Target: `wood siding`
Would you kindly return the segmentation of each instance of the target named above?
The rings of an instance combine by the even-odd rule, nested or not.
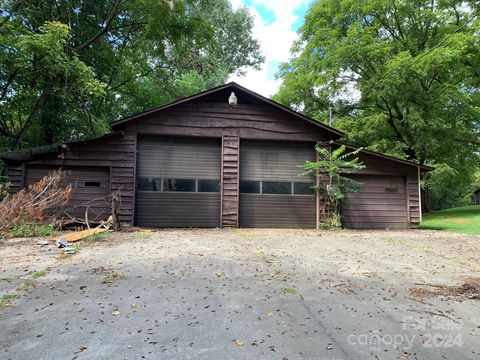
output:
[[[69,145],[69,149],[62,155],[58,156],[49,156],[37,161],[30,162],[25,164],[27,167],[36,165],[58,167],[90,167],[109,168],[111,176],[110,191],[113,192],[120,191],[121,199],[121,204],[119,210],[119,220],[124,223],[133,223],[134,200],[136,132],[126,131],[122,134],[83,142],[74,143]],[[7,171],[10,181],[13,185],[10,191],[15,192],[21,188],[20,184],[24,184],[25,171],[25,167],[9,165]]]
[[[326,140],[329,135],[326,131],[306,121],[284,113],[266,105],[242,104],[232,107],[225,103],[208,103],[198,102],[190,104],[182,104],[170,109],[155,114],[151,114],[131,125],[140,134],[147,134],[204,136],[209,137],[237,136],[243,139],[261,139],[295,141],[309,141]]]
[[[359,193],[347,193],[344,202],[341,213],[343,222],[346,227],[353,228],[406,228],[408,224],[406,189],[406,184],[405,177],[399,176],[365,175],[355,175],[350,177],[361,182]]]
[[[366,166],[364,170],[360,171],[359,174],[385,176],[400,176],[405,178],[406,185],[405,198],[405,205],[408,210],[407,218],[407,222],[415,224],[421,222],[420,213],[419,186],[418,181],[418,168],[414,166],[411,166],[369,154],[361,153],[359,155],[360,160],[363,161]]]
[[[25,185],[25,164],[15,165],[11,164],[7,164],[6,174],[8,179],[9,185],[8,191],[11,195],[21,190]]]
[[[222,208],[221,213],[221,227],[238,227],[239,223],[239,158],[240,142],[238,137],[230,136],[224,136],[222,140],[222,153],[221,176],[221,204]]]
[[[110,193],[110,168],[69,167],[62,168],[69,173],[67,177],[62,181],[61,185],[66,187],[69,183],[72,187],[72,194],[65,210],[70,217],[84,220],[88,213],[88,219],[93,222],[107,219],[110,215],[111,211],[111,200],[108,196]],[[26,177],[25,181],[27,186],[33,184],[58,168],[50,166],[38,166],[32,165],[26,167]],[[96,182],[95,186],[88,186],[92,182]]]

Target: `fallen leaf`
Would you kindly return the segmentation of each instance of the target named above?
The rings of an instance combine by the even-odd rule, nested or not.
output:
[[[134,309],[138,306],[134,303],[132,305],[131,303],[131,308]]]
[[[235,339],[234,342],[236,345],[240,347],[244,345],[244,342],[243,341],[239,339]]]
[[[272,317],[273,316],[273,312],[268,312],[267,315],[268,317]]]

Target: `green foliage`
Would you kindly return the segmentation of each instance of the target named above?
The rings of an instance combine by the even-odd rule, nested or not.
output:
[[[421,224],[421,228],[429,229],[444,230],[462,233],[480,235],[480,205],[475,205],[469,206],[448,209],[424,214],[422,223]]]
[[[45,236],[52,236],[57,232],[55,227],[52,225],[36,224],[24,223],[24,224],[14,227],[9,231],[9,235],[16,237],[24,237]]]
[[[100,242],[106,239],[109,235],[109,233],[107,232],[99,232],[101,233],[96,233],[91,235],[87,237],[82,240],[83,243],[91,243]]]
[[[293,48],[294,55],[278,74],[283,84],[275,99],[322,121],[327,122],[329,108],[333,109],[335,126],[347,132],[348,141],[423,164],[444,165],[454,170],[457,182],[450,188],[444,204],[438,196],[439,206],[447,206],[461,191],[470,175],[479,165],[480,103],[480,43],[478,35],[480,28],[479,1],[379,0],[317,0],[310,9],[300,33],[300,39]],[[444,192],[435,188],[441,182],[433,181],[433,192]]]
[[[14,295],[8,294],[4,294],[0,299],[0,309],[6,307],[10,306],[13,301],[15,300],[16,296]]]
[[[68,258],[80,252],[80,248],[78,246],[74,246],[72,250],[67,250],[69,251],[64,250],[58,257],[58,259],[63,260]]]
[[[322,221],[319,225],[319,229],[330,230],[340,229],[342,228],[342,224],[341,217],[340,213],[336,211],[330,213],[330,216],[326,217],[324,215]],[[323,214],[327,213],[324,209]]]
[[[109,131],[109,121],[147,109],[225,82],[230,74],[243,72],[248,67],[257,68],[263,61],[258,42],[252,38],[253,18],[245,7],[233,10],[228,0],[176,0],[172,2],[153,0],[115,0],[70,2],[66,0],[48,1],[12,1],[2,1],[0,16],[0,151],[55,142],[61,142],[96,136]]]
[[[136,239],[147,239],[151,237],[152,233],[149,231],[142,231],[140,232],[136,232],[132,234],[132,237]]]
[[[455,207],[469,204],[467,199],[463,200],[461,199],[466,197],[469,198],[474,189],[471,184],[475,181],[472,173],[466,171],[462,173],[447,164],[438,164],[435,170],[428,174],[428,180],[424,183],[430,189],[430,204],[433,210],[439,210],[443,208]]]
[[[347,176],[362,170],[366,167],[356,156],[362,149],[362,148],[349,152],[343,144],[337,148],[333,149],[331,145],[327,147],[316,144],[315,149],[318,155],[318,161],[306,161],[303,166],[305,171],[300,176],[313,175],[321,178],[320,179],[318,187],[324,209],[322,218],[326,220],[322,227],[335,228],[341,227],[341,219],[339,206],[347,193],[354,193],[359,191],[359,187],[361,183]]]
[[[297,289],[289,287],[287,287],[283,289],[284,294],[289,294],[293,295],[297,293]]]
[[[32,279],[35,280],[46,275],[49,270],[44,270],[46,271],[35,271],[32,275]]]
[[[68,49],[68,44],[71,38],[71,31],[67,25],[54,21],[47,21],[34,32],[26,28],[15,18],[0,29],[0,42],[4,43],[0,50],[0,82],[2,86],[0,102],[0,134],[5,148],[19,148],[35,128],[44,109],[53,98],[70,106],[74,103],[101,98],[105,93],[105,85],[98,80],[93,69],[80,60],[77,54]]]

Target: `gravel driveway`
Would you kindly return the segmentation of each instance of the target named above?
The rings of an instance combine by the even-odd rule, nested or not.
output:
[[[480,301],[475,287],[480,276],[480,238],[432,231],[342,231],[334,232],[287,230],[170,230],[112,234],[101,242],[82,244],[78,253],[66,258],[58,258],[59,250],[52,246],[39,246],[36,239],[4,241],[0,248],[0,295],[14,294],[18,297],[0,309],[0,359],[329,359],[480,359]]]

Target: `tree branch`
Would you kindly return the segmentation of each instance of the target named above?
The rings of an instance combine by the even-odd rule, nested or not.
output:
[[[50,83],[47,83],[44,88],[42,92],[38,98],[27,120],[18,134],[15,139],[15,144],[14,142],[13,150],[17,150],[23,141],[28,131],[32,126],[34,122],[40,113],[47,102],[51,92],[52,86]]]
[[[122,1],[120,0],[116,1],[105,21],[105,25],[104,28],[95,35],[83,43],[78,46],[74,49],[77,53],[78,52],[82,50],[94,42],[98,39],[105,34],[110,31],[110,26],[115,17],[117,11]]]
[[[14,3],[13,3],[12,7],[8,13],[0,22],[0,28],[2,28],[9,20],[16,11],[18,11],[21,6],[21,5],[25,3],[25,1],[18,1]]]
[[[0,100],[3,100],[7,92],[9,87],[14,80],[20,68],[16,68],[12,74],[11,73],[2,91],[0,96]]]

